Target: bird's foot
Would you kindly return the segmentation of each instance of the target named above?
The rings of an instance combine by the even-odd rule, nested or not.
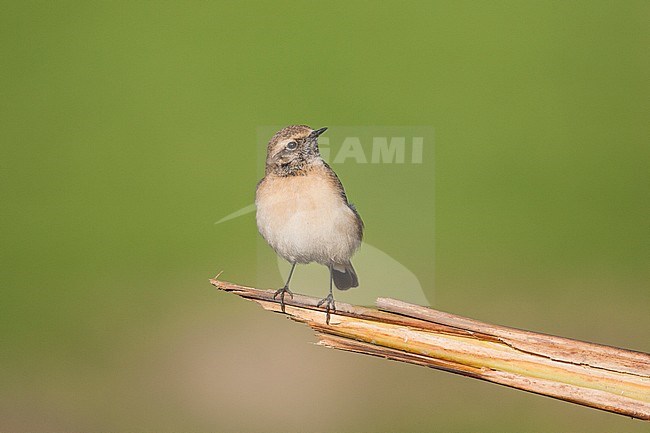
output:
[[[293,298],[293,294],[286,285],[284,287],[279,289],[274,293],[273,298],[274,299],[276,299],[279,294],[280,296],[280,300],[281,310],[284,314],[285,312],[285,305],[284,298],[286,293],[288,293],[292,300]]]
[[[326,324],[329,325],[330,319],[330,312],[332,311],[336,311],[335,303],[333,295],[330,293],[329,295],[321,300],[317,303],[317,307],[319,307],[325,304],[326,314]]]

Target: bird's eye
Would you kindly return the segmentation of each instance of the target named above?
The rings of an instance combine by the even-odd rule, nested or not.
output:
[[[292,142],[287,143],[286,148],[290,150],[293,150],[297,148],[297,143],[294,141],[290,141]]]

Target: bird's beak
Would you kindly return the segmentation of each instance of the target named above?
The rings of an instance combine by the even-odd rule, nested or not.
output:
[[[325,127],[324,127],[317,130],[312,131],[309,135],[308,137],[311,138],[316,138],[326,131],[329,128]]]

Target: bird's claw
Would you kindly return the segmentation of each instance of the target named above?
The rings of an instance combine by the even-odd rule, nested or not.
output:
[[[285,312],[285,303],[284,301],[285,293],[288,293],[292,300],[293,298],[293,294],[286,285],[284,287],[277,290],[276,291],[273,296],[273,299],[276,299],[279,294],[280,296],[280,300],[281,310],[284,314]]]
[[[317,303],[317,307],[321,307],[324,303],[325,304],[326,314],[326,324],[329,325],[330,323],[330,312],[332,311],[336,311],[335,303],[333,295],[330,293],[329,295],[321,300]]]

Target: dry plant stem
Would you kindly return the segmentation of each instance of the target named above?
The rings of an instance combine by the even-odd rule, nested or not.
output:
[[[389,298],[378,298],[376,302],[380,310],[391,312],[484,334],[491,335],[520,350],[534,352],[553,359],[578,364],[587,364],[598,368],[609,369],[650,376],[650,359],[648,354],[614,347],[596,344],[550,335],[490,324],[447,313]]]
[[[377,303],[381,311],[337,302],[337,310],[331,313],[328,325],[324,309],[317,307],[318,299],[295,294],[293,299],[285,300],[285,313],[294,320],[305,323],[317,331],[322,345],[440,369],[595,408],[650,421],[650,354],[643,353],[489,324],[388,298],[379,298]],[[212,279],[211,283],[218,288],[258,302],[266,309],[281,312],[279,301],[273,299],[274,290],[260,290]]]

